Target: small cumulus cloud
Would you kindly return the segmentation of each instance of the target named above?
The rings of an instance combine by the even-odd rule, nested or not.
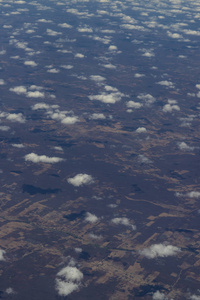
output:
[[[153,295],[152,299],[155,300],[168,300],[168,297],[164,295],[166,294],[159,292],[161,291],[155,291],[157,292],[153,293]]]
[[[26,147],[22,144],[12,144],[13,147],[18,148],[20,149]]]
[[[129,219],[125,217],[115,217],[117,218],[113,218],[111,221],[111,223],[115,224],[116,225],[122,225],[132,228],[132,230],[136,230],[136,226],[131,224]]]
[[[144,105],[138,102],[132,101],[133,100],[126,102],[127,109],[128,108],[133,109],[138,109],[142,107]]]
[[[38,155],[34,153],[30,153],[30,154],[25,155],[25,161],[30,161],[34,163],[52,163],[50,164],[57,163],[63,161],[64,161],[64,159],[57,157],[49,157],[45,155]]]
[[[71,25],[67,23],[62,23],[58,24],[59,27],[66,28],[72,28],[72,25]]]
[[[184,142],[180,142],[179,144],[178,142],[178,146],[180,150],[185,151],[192,151],[196,148],[188,145]]]
[[[91,175],[85,174],[80,173],[75,176],[71,178],[68,178],[67,182],[77,187],[81,186],[86,185],[92,184],[94,181],[93,177]]]
[[[136,129],[136,133],[146,133],[147,131],[148,130],[144,127],[139,127]]]
[[[84,55],[80,53],[76,53],[75,56],[75,58],[84,58]]]
[[[5,261],[5,257],[4,256],[6,252],[5,251],[5,250],[0,249],[0,261]]]
[[[91,223],[96,223],[99,219],[96,215],[92,214],[89,212],[87,212],[85,217],[85,221]]]
[[[167,113],[167,112],[172,113],[174,111],[180,111],[180,107],[176,104],[172,104],[168,103],[169,104],[165,104],[162,110]]]
[[[151,259],[159,257],[163,257],[174,256],[178,254],[181,250],[180,248],[172,245],[160,244],[154,244],[149,247],[139,251],[139,253],[149,259]]]
[[[170,81],[165,80],[157,82],[157,84],[167,87],[172,88],[174,88],[174,84]]]
[[[24,65],[34,67],[38,66],[36,65],[38,64],[33,61],[29,60],[27,61],[26,62],[25,60]]]
[[[6,84],[4,79],[0,79],[0,85],[5,85]]]
[[[139,162],[145,164],[152,164],[153,162],[148,158],[144,155],[140,154],[142,155],[138,155]]]
[[[56,276],[56,289],[59,295],[62,296],[66,296],[79,289],[81,282],[83,278],[83,274],[77,267],[68,265],[70,266],[65,267],[58,272]]]
[[[102,120],[106,119],[105,115],[102,113],[93,113],[90,117],[90,119],[97,120]]]

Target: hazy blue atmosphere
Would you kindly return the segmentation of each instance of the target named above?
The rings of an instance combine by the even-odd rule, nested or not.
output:
[[[0,183],[0,223],[0,299],[33,300],[54,300],[59,299],[84,300],[88,299],[103,300],[200,300],[200,221],[200,112],[200,2],[196,0],[122,0],[80,0],[56,1],[0,0]]]

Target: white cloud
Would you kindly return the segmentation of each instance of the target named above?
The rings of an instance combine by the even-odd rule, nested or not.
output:
[[[144,74],[136,73],[134,75],[135,78],[140,78],[146,76]]]
[[[117,51],[118,50],[117,46],[113,45],[110,45],[108,49],[110,51]]]
[[[105,115],[102,113],[93,113],[90,117],[90,119],[96,120],[103,119],[101,120],[106,119]]]
[[[38,19],[37,22],[44,23],[52,23],[52,21],[50,20],[42,19]]]
[[[129,101],[127,102],[126,103],[127,108],[139,109],[140,108],[144,105],[138,102],[133,101]]]
[[[136,129],[136,133],[146,133],[147,131],[145,127],[139,127]]]
[[[12,144],[13,147],[18,148],[24,148],[24,145],[22,144]]]
[[[60,72],[60,70],[55,68],[51,68],[53,69],[48,69],[47,72],[52,73],[54,73],[55,74]]]
[[[91,233],[87,235],[89,236],[89,237],[95,240],[99,240],[103,238],[102,235],[97,235],[93,233]]]
[[[70,24],[66,23],[62,23],[57,25],[60,27],[65,28],[72,28],[72,26]]]
[[[156,99],[150,94],[148,94],[142,93],[138,95],[137,98],[144,101],[147,105],[154,103]]]
[[[0,85],[5,85],[5,83],[4,79],[0,79]]]
[[[19,95],[21,94],[25,94],[27,92],[27,88],[24,86],[17,86],[13,88],[8,89],[11,91]]]
[[[168,31],[167,30],[167,35],[172,38],[175,39],[179,39],[183,38],[183,36],[177,33],[172,33]]]
[[[170,81],[165,80],[163,81],[157,82],[157,84],[171,88],[174,88],[174,84]]]
[[[6,115],[6,119],[12,122],[14,122],[25,123],[26,121],[25,117],[21,114],[23,113],[17,113],[19,114],[13,113],[9,113],[7,114]]]
[[[1,125],[0,128],[1,131],[7,131],[11,128],[8,126],[7,126]]]
[[[132,228],[132,230],[136,230],[136,226],[131,224],[129,219],[125,217],[115,217],[117,218],[113,218],[111,221],[113,224],[118,225],[122,225],[127,226]]]
[[[180,248],[172,245],[158,244],[154,244],[147,248],[142,249],[144,250],[139,251],[139,253],[147,258],[151,259],[159,257],[165,257],[177,255],[177,253],[179,253],[181,251]]]
[[[10,295],[15,294],[15,292],[13,288],[10,287],[6,289],[5,292],[6,294]]]
[[[119,92],[115,92],[117,93],[112,93],[108,94],[104,93],[97,95],[90,96],[88,97],[91,101],[95,100],[108,104],[114,104],[119,101],[120,101],[123,96],[125,96],[125,95]]]
[[[4,250],[0,249],[0,261],[5,261],[5,257],[4,256],[6,252]]]
[[[98,83],[101,83],[106,80],[106,78],[102,76],[98,75],[92,75],[91,74],[90,79]]]
[[[151,299],[156,300],[168,300],[168,298],[169,297],[165,296],[165,294],[158,291],[157,291],[153,294],[153,298]]]
[[[64,69],[69,70],[73,68],[73,66],[71,65],[61,65],[60,67]]]
[[[75,54],[75,58],[84,58],[84,55],[80,53],[76,53],[78,54]]]
[[[147,51],[143,53],[142,56],[151,58],[152,57],[156,56],[155,55],[154,53]]]
[[[61,32],[57,32],[53,30],[49,29],[46,30],[46,31],[49,36],[57,36],[63,34]]]
[[[85,221],[91,223],[96,223],[99,219],[96,215],[92,214],[89,212],[86,213]]]
[[[187,197],[192,198],[199,199],[200,197],[200,192],[192,191],[190,193],[189,191],[186,195]]]
[[[191,295],[190,298],[192,300],[200,300],[200,296],[198,295]]]
[[[165,105],[164,104],[163,111],[164,112],[169,112],[170,113],[174,111],[180,111],[180,107],[179,106],[175,104],[176,105],[172,105],[169,103]]]
[[[138,157],[140,162],[146,164],[150,164],[153,162],[144,155],[139,155]]]
[[[187,151],[192,151],[196,148],[187,145],[185,142],[181,142],[177,144],[179,145],[178,146],[180,150]]]
[[[57,157],[49,157],[45,155],[38,155],[34,153],[30,153],[30,154],[25,155],[25,161],[30,161],[34,163],[41,163],[39,162],[46,163],[57,163],[63,161],[64,159]]]
[[[48,104],[44,103],[38,103],[32,106],[32,110],[47,109],[51,108],[50,107]]]
[[[38,64],[33,61],[26,61],[25,60],[24,65],[34,67],[38,66],[36,65]]]
[[[44,92],[36,91],[29,91],[26,93],[26,97],[31,98],[44,98],[45,96]]]
[[[61,271],[57,273],[56,284],[56,290],[57,290],[59,295],[62,296],[66,296],[77,290],[80,286],[81,281],[83,278],[83,274],[77,267],[69,265],[61,270]]]
[[[102,64],[102,66],[108,69],[116,69],[116,66],[110,63],[108,64]]]
[[[85,174],[80,173],[73,177],[68,179],[67,182],[77,187],[84,185],[88,185],[93,183],[94,181],[93,177],[91,175]]]

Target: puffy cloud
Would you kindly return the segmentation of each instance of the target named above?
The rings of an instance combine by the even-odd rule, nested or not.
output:
[[[33,61],[28,60],[30,61],[26,61],[25,60],[24,65],[34,67],[38,66],[36,65],[38,64]]]
[[[44,92],[36,91],[29,91],[26,93],[26,97],[31,98],[44,98],[45,96]]]
[[[91,233],[87,235],[92,239],[97,240],[99,240],[103,238],[102,235],[97,235],[93,233]]]
[[[102,64],[103,67],[109,69],[116,69],[116,66],[110,63],[106,64]]]
[[[37,22],[44,23],[52,23],[52,21],[50,20],[42,19],[38,19]]]
[[[160,244],[154,244],[147,248],[142,249],[144,250],[139,251],[139,253],[147,258],[151,259],[159,257],[163,257],[174,256],[181,251],[180,248],[172,245]]]
[[[142,93],[138,95],[137,98],[144,101],[147,105],[154,103],[156,99],[150,94],[148,94]]]
[[[100,120],[106,119],[105,115],[102,113],[93,113],[90,117],[90,119],[97,120],[102,119]]]
[[[5,251],[5,250],[0,249],[0,261],[5,261],[5,257],[4,256],[6,252]]]
[[[5,83],[4,79],[0,79],[0,85],[5,85]]]
[[[144,105],[138,102],[132,101],[128,101],[126,104],[127,108],[139,109],[140,108]]]
[[[99,219],[96,215],[92,214],[89,212],[86,213],[85,221],[91,223],[96,223]]]
[[[154,163],[144,155],[139,155],[138,157],[140,162],[145,164],[149,164]]]
[[[73,66],[71,65],[61,65],[60,67],[64,69],[69,70],[73,68]]]
[[[93,177],[91,175],[85,174],[80,173],[75,176],[71,178],[68,178],[67,182],[77,187],[81,186],[86,185],[92,184],[94,181]]]
[[[75,54],[75,58],[84,58],[84,55],[80,53],[76,53],[78,54]]]
[[[140,78],[146,76],[144,74],[136,73],[134,75],[135,78]]]
[[[152,299],[155,300],[168,300],[168,298],[169,297],[165,296],[165,294],[160,292],[161,291],[156,291],[153,295]]]
[[[147,51],[143,53],[142,56],[150,58],[155,56],[155,54],[151,52]]]
[[[24,145],[22,144],[12,144],[13,147],[18,148],[24,148]]]
[[[22,114],[23,113],[17,113],[19,114],[13,113],[9,113],[6,115],[6,119],[12,122],[14,122],[25,123],[26,121],[26,120]]]
[[[127,226],[132,228],[132,230],[136,230],[136,226],[131,224],[129,219],[125,217],[115,217],[117,218],[113,218],[111,221],[113,224],[118,225],[120,224],[121,225]]]
[[[57,163],[63,161],[64,159],[57,157],[49,157],[45,155],[41,155],[41,156],[34,153],[30,153],[30,154],[25,155],[25,161],[30,161],[34,163],[41,163],[39,162],[46,163]]]
[[[1,125],[0,127],[0,131],[7,131],[11,128],[8,126],[7,126]]]
[[[172,38],[174,39],[178,39],[183,38],[183,36],[177,33],[172,33],[168,31],[167,30],[167,35]]]
[[[88,27],[81,27],[77,29],[79,32],[83,32],[86,33],[84,32],[88,33],[92,33],[93,31],[93,29]]]
[[[169,103],[165,105],[164,104],[163,111],[164,112],[170,112],[170,113],[174,111],[180,111],[180,108],[177,104],[173,105]]]
[[[119,101],[120,101],[123,96],[125,96],[125,95],[119,92],[115,92],[117,93],[112,93],[108,94],[104,93],[97,95],[90,96],[88,97],[91,101],[95,100],[108,104],[114,104]]]
[[[53,69],[48,69],[47,72],[52,73],[54,73],[55,74],[60,72],[60,70],[55,68],[51,68]]]
[[[18,94],[18,95],[23,94],[25,94],[27,92],[27,88],[24,86],[17,86],[13,88],[8,89],[11,91]]]
[[[171,88],[174,88],[174,84],[170,81],[165,80],[163,81],[157,82],[157,84]]]
[[[15,294],[15,292],[13,288],[10,287],[6,289],[5,292],[6,294],[10,295]]]
[[[117,51],[118,50],[117,46],[113,45],[110,45],[108,49],[110,51]]]
[[[77,290],[80,286],[81,281],[83,278],[83,274],[77,267],[69,265],[57,273],[56,284],[56,290],[57,290],[59,295],[62,296],[66,296]]]
[[[198,295],[191,295],[189,299],[194,300],[200,300],[200,296]]]
[[[136,129],[136,133],[146,133],[147,131],[145,127],[139,127]]]
[[[60,27],[65,28],[72,28],[72,26],[70,24],[66,23],[62,23],[57,25]]]
[[[91,74],[90,79],[98,83],[101,83],[106,80],[106,78],[102,76],[98,75],[92,75]]]
[[[46,31],[49,36],[55,36],[63,34],[61,32],[57,32],[53,30],[49,29],[46,30]]]
[[[185,142],[181,142],[177,144],[179,145],[178,146],[180,150],[187,151],[192,151],[196,148],[187,145]]]
[[[50,107],[48,104],[44,103],[38,103],[32,106],[32,110],[47,109],[51,108]]]
[[[200,192],[192,191],[190,193],[189,191],[186,195],[187,197],[192,198],[199,199],[200,197]]]

